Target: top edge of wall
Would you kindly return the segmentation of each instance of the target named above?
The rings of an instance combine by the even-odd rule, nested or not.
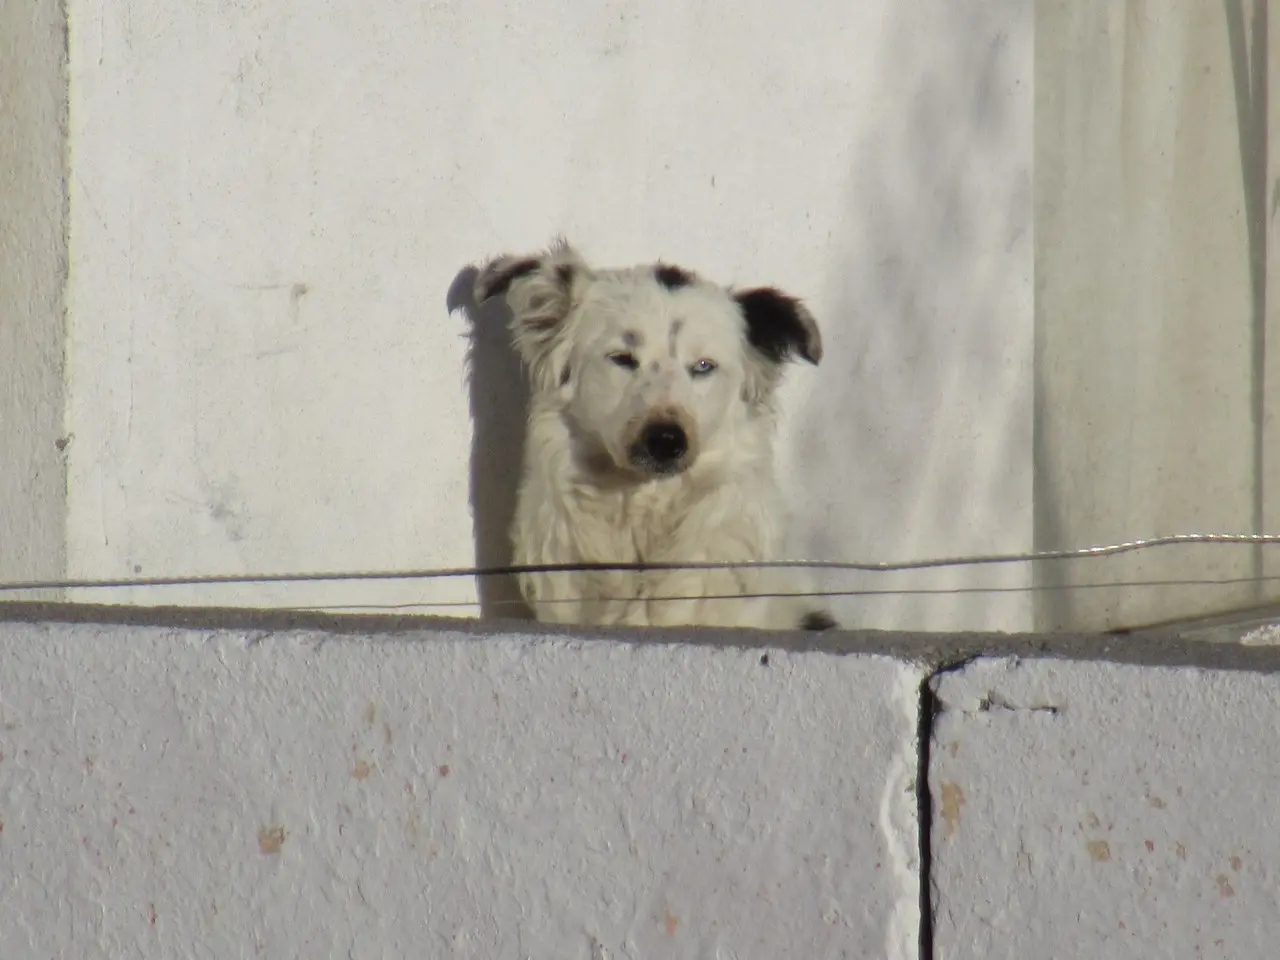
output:
[[[1177,625],[1129,633],[1033,634],[858,631],[796,632],[748,631],[713,628],[664,629],[559,627],[514,620],[486,621],[414,615],[339,614],[307,611],[208,607],[143,607],[56,603],[0,602],[0,624],[87,625],[215,631],[318,632],[371,640],[430,634],[471,637],[477,640],[512,638],[552,641],[590,641],[645,645],[685,645],[889,657],[922,665],[930,670],[949,669],[978,657],[1038,658],[1108,662],[1157,667],[1176,667],[1280,673],[1280,611],[1253,611],[1233,621],[1223,616],[1212,622]]]

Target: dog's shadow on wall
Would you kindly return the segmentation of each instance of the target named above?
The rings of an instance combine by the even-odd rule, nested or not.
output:
[[[470,459],[470,502],[473,518],[476,566],[483,568],[508,566],[514,561],[510,535],[522,465],[524,437],[529,391],[526,374],[511,342],[509,331],[510,311],[501,297],[479,304],[473,292],[478,269],[468,265],[454,278],[446,298],[450,315],[461,312],[465,317],[469,342],[466,361],[470,411],[473,425]],[[532,619],[532,613],[522,599],[514,576],[479,576],[477,586],[482,618]]]

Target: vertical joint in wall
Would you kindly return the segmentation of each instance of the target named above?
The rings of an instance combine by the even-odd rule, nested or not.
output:
[[[932,671],[923,678],[920,687],[917,742],[918,764],[916,783],[917,815],[918,822],[920,919],[919,926],[919,960],[933,960],[933,908],[931,835],[932,831],[932,800],[929,781],[930,757],[934,720],[937,704],[932,684],[937,673]]]

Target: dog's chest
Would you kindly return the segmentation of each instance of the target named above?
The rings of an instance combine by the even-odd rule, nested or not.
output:
[[[674,480],[626,490],[584,492],[572,512],[578,549],[586,559],[599,561],[638,562],[663,556],[687,519],[692,505],[683,486]]]

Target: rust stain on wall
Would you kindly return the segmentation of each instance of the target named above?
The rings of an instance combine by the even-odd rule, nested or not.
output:
[[[1090,840],[1086,842],[1086,847],[1091,858],[1095,862],[1103,862],[1110,861],[1111,857],[1111,853],[1107,841],[1103,840]]]
[[[260,852],[269,855],[274,855],[279,853],[285,840],[285,832],[283,826],[266,826],[259,831],[258,840]]]
[[[950,837],[955,833],[961,816],[961,807],[965,802],[965,798],[962,788],[956,782],[946,781],[940,785],[940,814],[946,825],[946,836]]]

